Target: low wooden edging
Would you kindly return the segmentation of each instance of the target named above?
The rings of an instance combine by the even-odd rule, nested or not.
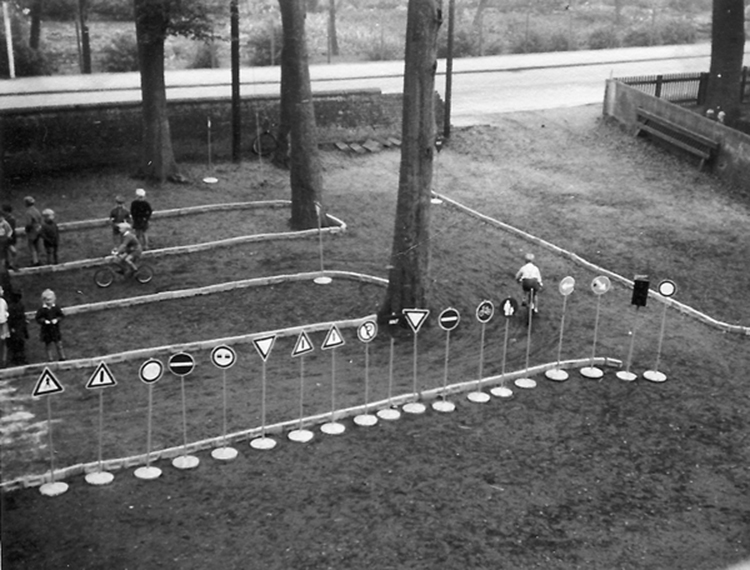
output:
[[[631,287],[635,285],[633,281],[611,271],[596,265],[571,252],[508,224],[485,215],[443,195],[433,193],[434,196],[442,200],[449,205],[487,223],[569,259],[577,264],[606,276],[622,284]],[[664,297],[657,292],[649,289],[650,297],[708,325],[726,332],[737,333],[750,336],[750,326],[745,326],[728,324],[713,318],[671,298]]]
[[[454,384],[417,393],[402,394],[388,399],[282,422],[263,427],[256,427],[183,445],[176,446],[129,457],[83,463],[55,470],[51,473],[28,475],[0,484],[0,489],[4,491],[40,486],[52,480],[57,481],[102,470],[110,472],[143,465],[162,459],[168,459],[255,438],[265,434],[277,435],[293,429],[318,425],[328,421],[334,421],[394,406],[401,406],[407,403],[420,400],[430,401],[442,396],[493,386],[519,378],[539,374],[554,368],[568,369],[586,366],[604,366],[614,368],[621,368],[622,364],[621,360],[605,357],[597,357],[542,364],[519,371]],[[321,323],[308,327],[299,327],[245,336],[249,337],[264,336],[269,334],[294,335],[303,331],[324,330],[331,323]],[[369,316],[344,322],[336,322],[337,326],[357,326],[374,316]],[[210,343],[224,344],[228,339],[221,339]],[[197,343],[182,346],[187,350]]]

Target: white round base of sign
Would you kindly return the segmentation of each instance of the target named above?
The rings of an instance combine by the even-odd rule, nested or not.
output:
[[[183,455],[177,457],[172,460],[172,464],[175,468],[183,470],[191,469],[195,468],[199,465],[200,461],[198,457],[189,455]]]
[[[333,280],[329,277],[325,276],[320,276],[313,279],[314,283],[315,283],[319,285],[326,285],[330,284]]]
[[[622,381],[631,382],[637,380],[637,375],[632,372],[624,370],[616,372],[616,377]]]
[[[482,392],[472,392],[467,395],[467,399],[474,403],[485,403],[489,402],[490,398],[489,394]]]
[[[568,380],[569,374],[564,370],[557,368],[545,371],[545,375],[548,379],[559,382]]]
[[[653,382],[660,383],[666,381],[667,377],[664,373],[658,371],[652,370],[648,370],[643,373],[643,377],[647,380]]]
[[[218,179],[215,177],[208,176],[210,177],[205,177],[203,180],[204,183],[210,184],[214,184],[218,182]]]
[[[593,366],[588,366],[590,367],[585,367],[580,369],[580,374],[585,377],[591,379],[601,379],[604,374],[602,370],[598,368]]]
[[[449,413],[455,411],[456,406],[453,402],[445,400],[438,400],[432,403],[432,408],[438,412]]]
[[[504,386],[498,386],[491,389],[490,392],[493,396],[503,398],[509,398],[513,396],[513,392],[511,389]]]
[[[138,468],[134,472],[134,476],[142,480],[152,480],[157,478],[161,476],[162,472],[161,468],[150,466],[146,466]]]
[[[261,436],[250,441],[250,446],[255,449],[260,450],[269,450],[275,447],[277,442],[273,439],[265,436]]]
[[[388,421],[392,421],[400,419],[401,414],[399,410],[395,408],[385,408],[377,411],[377,416],[382,419]]]
[[[114,480],[114,476],[112,473],[104,471],[95,472],[89,473],[85,476],[85,481],[91,485],[99,486],[106,485],[110,483]]]
[[[426,412],[426,407],[423,403],[419,402],[412,402],[406,404],[402,407],[403,411],[410,414],[422,414]]]
[[[314,436],[313,432],[309,430],[303,429],[296,429],[298,430],[293,430],[288,433],[288,439],[294,442],[301,443],[306,443],[312,440]]]
[[[66,492],[69,487],[67,483],[61,482],[52,482],[41,485],[40,489],[40,493],[46,496],[57,496]]]
[[[432,198],[431,199],[431,204],[436,205],[438,205],[443,203],[443,200],[439,198],[435,197],[434,197]]]
[[[235,459],[238,455],[238,450],[232,447],[221,447],[212,450],[211,455],[214,459],[224,461],[229,461]]]
[[[364,427],[368,427],[376,425],[378,422],[378,417],[372,414],[361,414],[356,416],[355,416],[353,420],[355,424]]]
[[[537,382],[530,378],[520,378],[516,379],[514,383],[517,387],[527,389],[532,389],[537,386]]]
[[[337,435],[341,434],[345,432],[346,428],[342,423],[332,421],[321,425],[321,431],[326,434],[331,435]]]

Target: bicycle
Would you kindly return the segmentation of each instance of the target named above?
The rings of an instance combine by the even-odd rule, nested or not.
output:
[[[271,130],[266,129],[255,138],[252,145],[252,151],[257,155],[261,156],[261,157],[270,155],[274,152],[278,144],[276,139],[270,131]]]
[[[97,269],[94,275],[94,280],[97,286],[101,288],[108,288],[117,279],[118,275],[125,279],[134,279],[141,284],[146,284],[153,280],[154,274],[153,269],[148,265],[142,263],[138,265],[136,269],[125,274],[123,268],[117,261],[116,256],[107,256],[109,263]]]

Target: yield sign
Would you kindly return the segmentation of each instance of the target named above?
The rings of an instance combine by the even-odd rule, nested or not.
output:
[[[323,343],[320,347],[324,350],[331,349],[346,344],[341,334],[335,324],[329,330]]]
[[[276,339],[276,335],[272,335],[260,338],[253,339],[254,346],[265,363],[274,345]]]
[[[314,350],[313,346],[307,334],[303,330],[298,337],[294,348],[291,356],[296,357],[305,354]]]
[[[116,381],[112,373],[106,364],[107,363],[101,362],[94,372],[86,385],[87,390],[88,389],[107,387],[116,385]]]
[[[45,367],[33,391],[32,396],[35,397],[57,393],[65,391],[64,389],[51,371]]]
[[[417,334],[430,313],[428,309],[418,309],[414,308],[412,309],[403,309],[402,312],[405,315],[407,322],[414,333]]]

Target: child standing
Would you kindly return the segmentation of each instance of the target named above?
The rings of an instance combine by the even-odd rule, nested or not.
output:
[[[145,197],[146,193],[144,189],[140,188],[135,191],[136,196],[131,205],[130,212],[133,220],[132,227],[139,242],[144,250],[148,248],[148,240],[147,231],[149,227],[149,221],[153,211],[151,206]]]
[[[2,287],[0,287],[0,367],[4,368],[7,364],[6,353],[6,344],[7,340],[10,335],[9,331],[8,320],[9,316],[8,305],[4,297],[4,292]]]
[[[45,208],[42,212],[42,223],[40,233],[46,254],[46,260],[48,265],[58,263],[59,229],[55,221],[55,215],[53,210]]]
[[[124,205],[125,200],[123,196],[119,195],[115,198],[116,202],[116,206],[111,210],[109,218],[111,223],[112,230],[113,246],[115,249],[119,246],[121,239],[119,227],[119,224],[124,223],[132,224],[132,218],[130,212]]]
[[[58,355],[58,360],[66,360],[63,348],[60,327],[60,322],[64,316],[63,312],[56,304],[56,295],[52,290],[48,289],[42,292],[42,306],[37,310],[35,319],[40,325],[40,340],[44,343],[48,362],[52,360],[51,345],[54,344]]]

